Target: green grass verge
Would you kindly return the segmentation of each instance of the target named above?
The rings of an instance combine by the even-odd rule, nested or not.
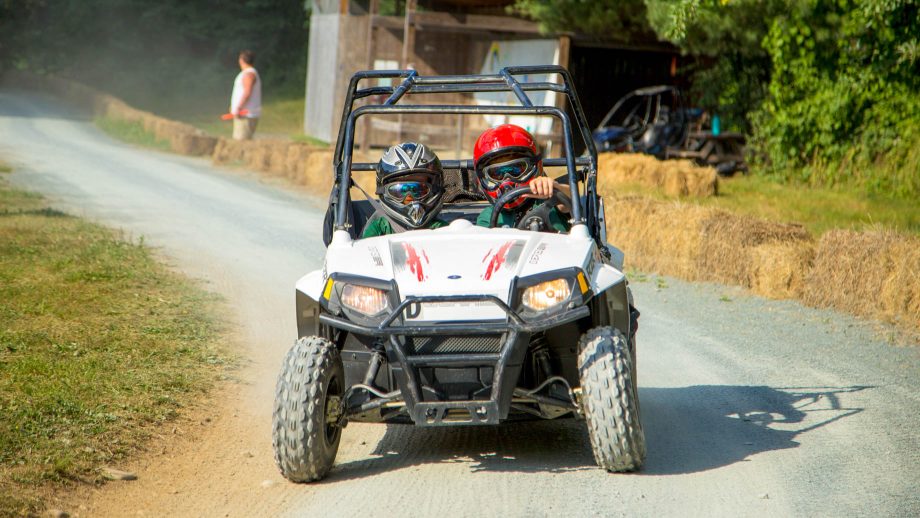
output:
[[[847,229],[862,230],[880,226],[912,234],[920,234],[920,202],[915,200],[867,195],[860,189],[810,187],[777,182],[761,176],[739,174],[732,178],[720,178],[719,195],[711,198],[685,199],[686,201],[724,209],[734,212],[774,221],[801,223],[817,237],[831,229]],[[617,188],[617,192],[642,194],[659,199],[668,199],[664,195],[646,188],[631,185]]]
[[[94,120],[94,124],[104,132],[114,138],[128,143],[167,151],[171,149],[168,141],[157,139],[153,133],[146,130],[140,122],[122,120],[109,117],[98,117]]]
[[[271,136],[281,138],[287,138],[312,144],[325,146],[329,143],[303,135],[303,127],[304,107],[305,103],[303,95],[296,95],[289,94],[268,99],[263,103],[262,112],[256,132],[257,137]],[[211,111],[204,111],[176,114],[163,113],[164,115],[190,124],[212,135],[228,138],[232,137],[232,121],[220,121],[221,110],[216,110],[212,107]]]
[[[128,242],[113,231],[48,208],[40,196],[12,189],[0,178],[0,416],[0,517],[41,513],[46,495],[77,482],[100,483],[99,467],[115,464],[142,446],[151,434],[178,416],[184,406],[201,397],[225,372],[230,355],[220,344],[220,326],[216,317],[217,300],[157,262],[144,244]]]

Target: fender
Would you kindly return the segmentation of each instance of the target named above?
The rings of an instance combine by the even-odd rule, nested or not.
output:
[[[630,316],[631,295],[625,275],[614,267],[606,264],[599,264],[595,271],[592,281],[596,294],[602,297],[605,302],[610,325],[620,330],[627,337],[631,335],[633,325]]]
[[[322,293],[323,283],[323,270],[316,270],[306,275],[297,281],[295,291],[295,300],[297,323],[298,337],[319,335],[319,299]]]

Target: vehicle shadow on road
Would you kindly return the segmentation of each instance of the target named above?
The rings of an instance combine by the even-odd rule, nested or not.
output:
[[[670,388],[640,388],[642,418],[649,454],[640,475],[670,475],[700,472],[742,462],[759,453],[798,447],[797,438],[810,431],[859,413],[864,409],[845,405],[840,396],[873,388],[864,386],[844,387],[775,388],[764,386],[730,386],[713,385]],[[369,458],[337,464],[325,482],[332,483],[361,478],[417,465],[440,463],[460,463],[468,465],[471,472],[563,473],[599,469],[595,463],[584,421],[564,418],[553,421],[510,422],[500,426],[421,428],[410,425],[390,425]]]
[[[705,385],[675,388],[640,388],[641,409],[648,450],[646,463],[641,473],[647,475],[667,475],[692,473],[714,469],[744,461],[759,453],[798,447],[798,439],[808,432],[862,412],[863,408],[848,405],[843,400],[847,395],[873,388],[865,386],[776,388],[767,386],[739,386]]]
[[[372,453],[375,457],[335,465],[328,479],[332,482],[364,477],[421,464],[446,463],[460,463],[468,465],[471,472],[532,472],[559,473],[596,469],[583,420],[561,418],[554,421],[535,421],[511,422],[496,426],[422,428],[411,425],[391,424]]]

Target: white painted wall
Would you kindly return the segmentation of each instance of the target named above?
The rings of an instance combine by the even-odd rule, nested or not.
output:
[[[338,73],[338,46],[340,22],[340,14],[314,14],[311,16],[309,52],[306,81],[304,124],[304,134],[328,142],[334,141],[333,128],[338,125],[333,123],[341,108],[336,106],[336,80]]]

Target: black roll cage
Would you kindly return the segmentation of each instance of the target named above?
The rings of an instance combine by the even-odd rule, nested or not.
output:
[[[543,158],[543,166],[566,166],[568,182],[572,190],[572,224],[585,223],[594,239],[601,239],[598,196],[596,190],[597,151],[570,74],[564,67],[553,65],[504,67],[498,74],[468,75],[421,76],[414,70],[375,70],[358,72],[352,76],[346,97],[333,160],[335,180],[331,200],[335,205],[335,230],[347,230],[347,209],[350,189],[339,186],[351,186],[351,171],[373,171],[376,163],[353,163],[353,153],[356,121],[361,116],[373,114],[436,114],[529,115],[556,117],[562,122],[563,154],[562,158]],[[477,92],[511,92],[520,105],[516,106],[472,105],[424,105],[399,102],[408,94],[474,93]],[[580,157],[575,157],[572,126],[569,115],[564,110],[554,106],[535,106],[528,95],[529,91],[551,91],[564,94],[575,117],[586,152]],[[556,74],[562,79],[562,83],[520,81],[515,75]],[[396,86],[376,86],[358,89],[360,81],[372,79],[402,79]],[[472,160],[441,160],[445,169],[472,169]],[[379,95],[389,96],[382,104],[368,104],[355,109],[354,105],[356,100]],[[581,196],[578,181],[581,177],[585,183],[585,200]],[[583,167],[580,175],[577,167]]]

